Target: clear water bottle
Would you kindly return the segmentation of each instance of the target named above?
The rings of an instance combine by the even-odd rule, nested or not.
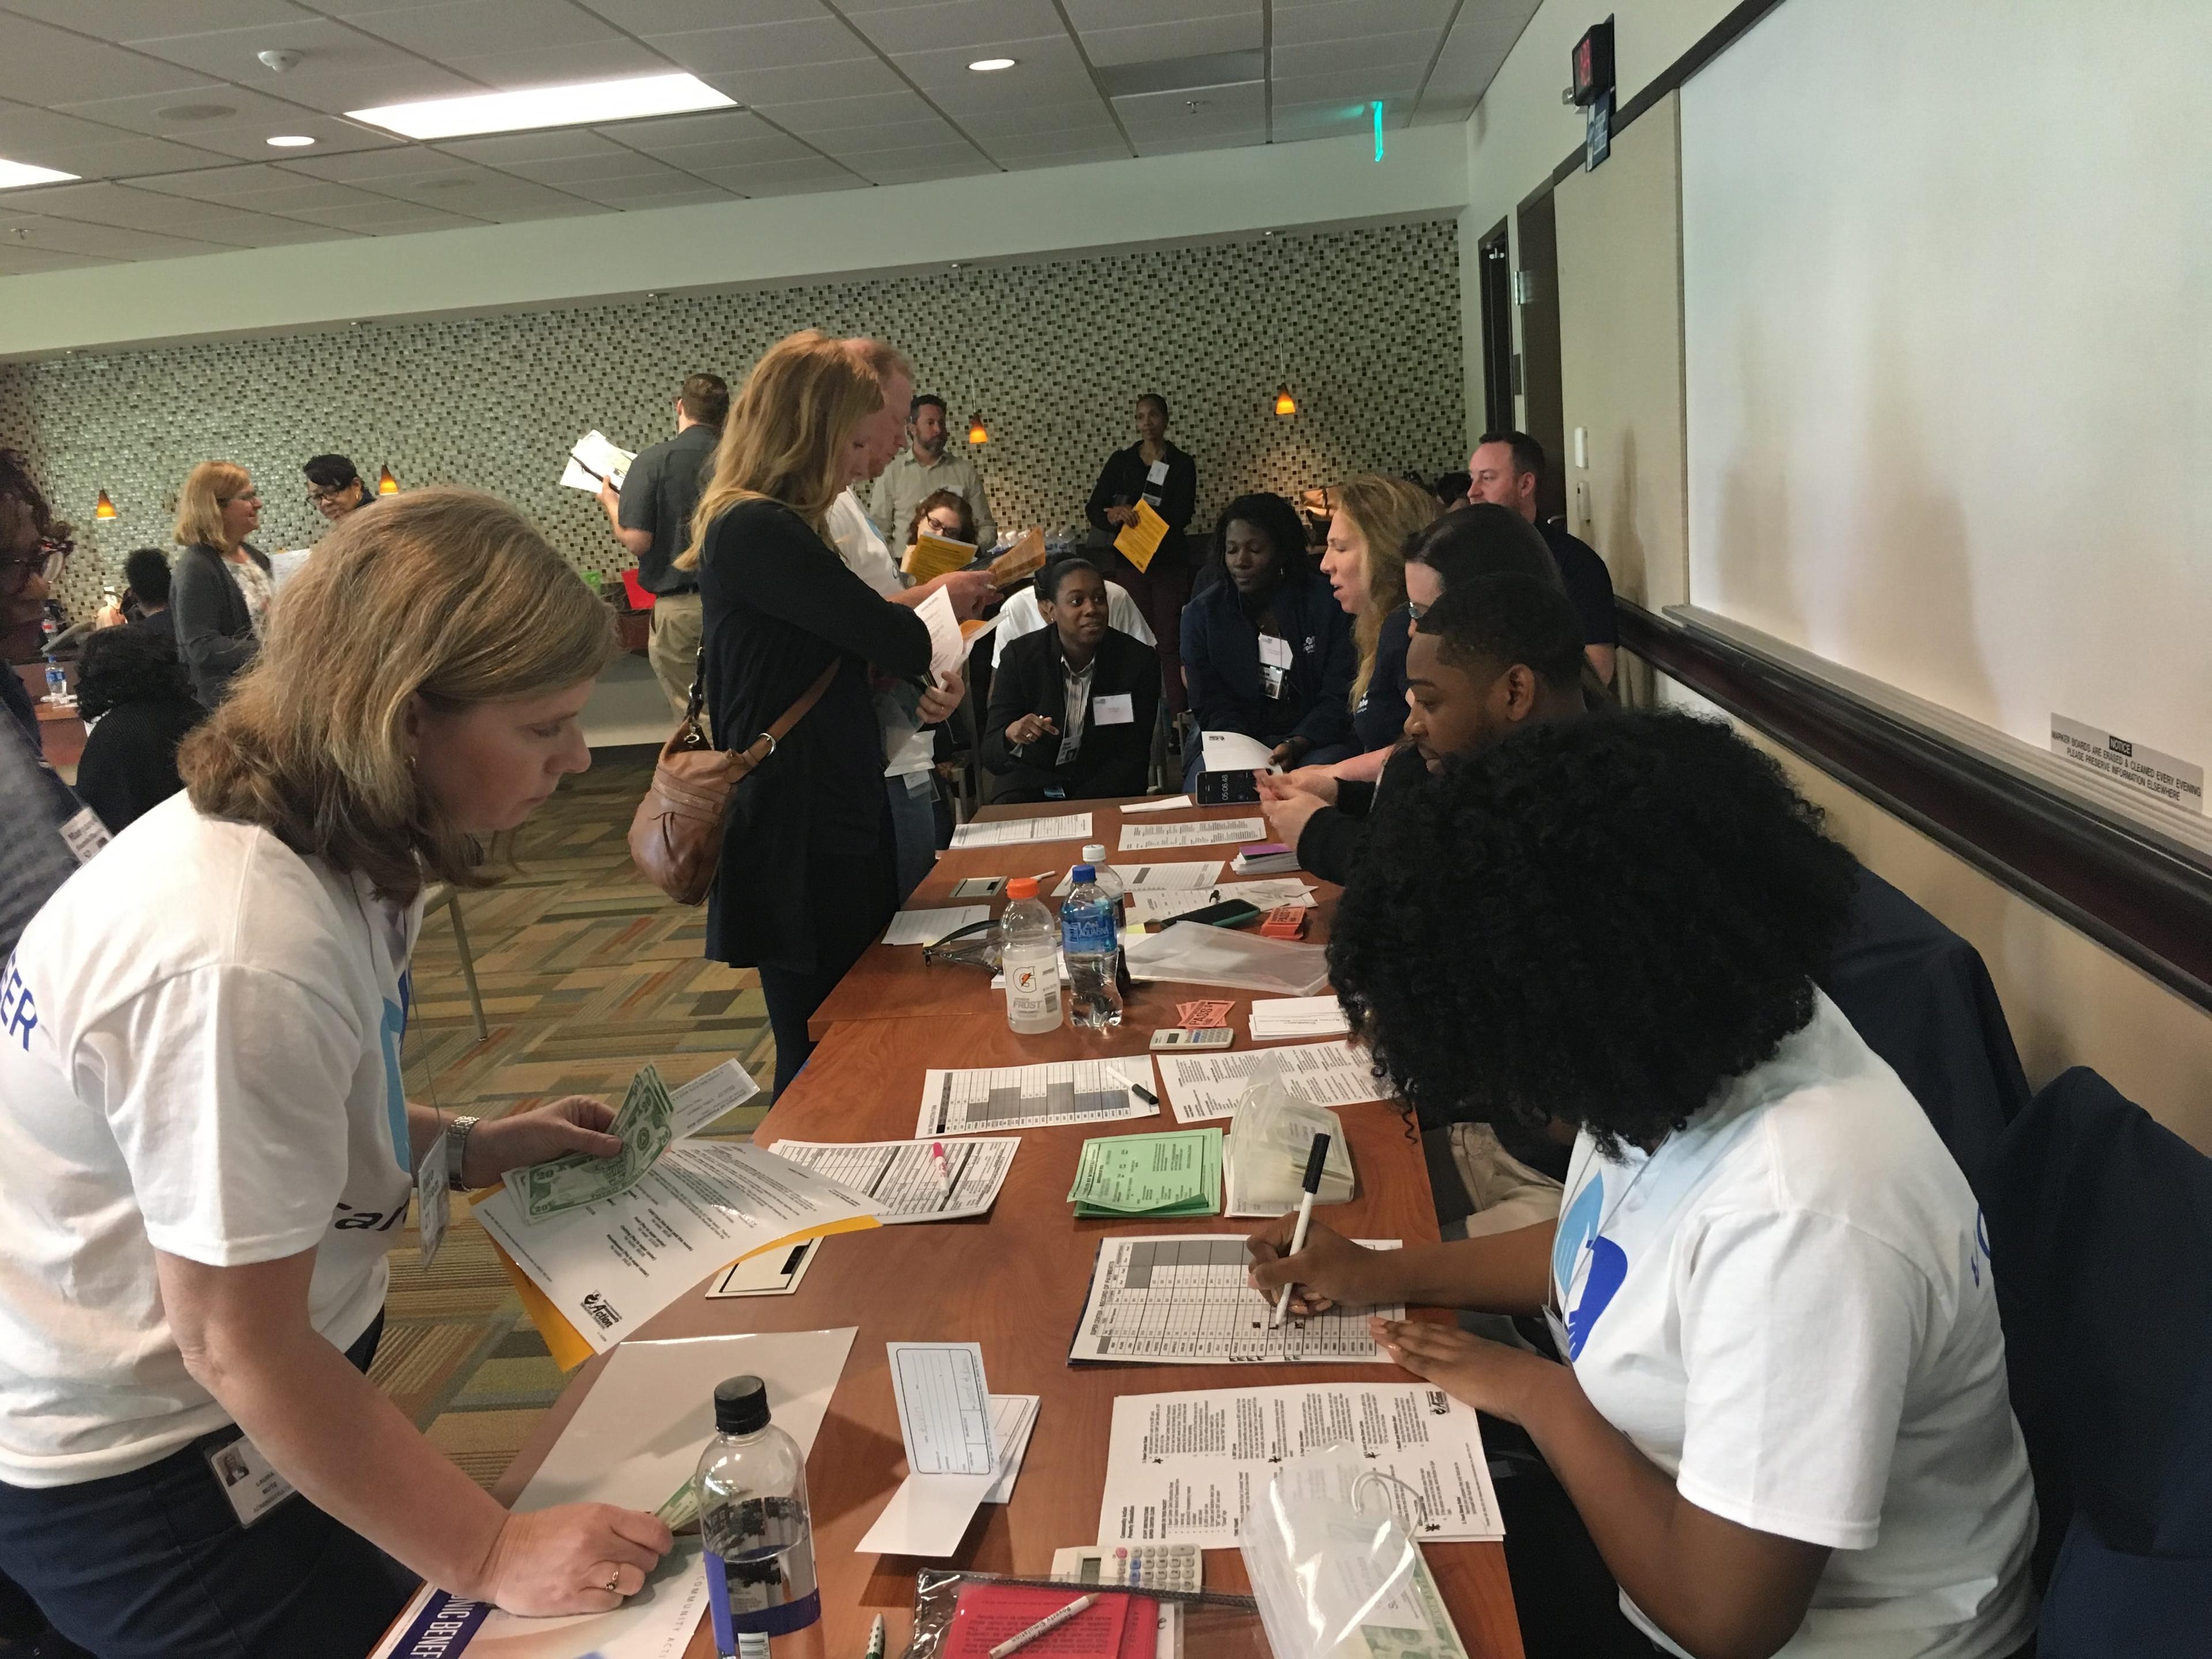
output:
[[[1061,908],[1061,931],[1070,976],[1068,1023],[1079,1028],[1100,1029],[1121,1024],[1124,1003],[1117,981],[1120,953],[1117,907],[1099,885],[1092,866],[1078,864],[1071,872],[1072,888]]]
[[[58,705],[68,702],[70,697],[65,671],[53,657],[50,655],[45,659],[45,681],[46,688],[46,701]]]
[[[1062,1018],[1059,971],[1060,928],[1050,910],[1038,898],[1037,879],[1024,876],[1008,883],[1011,902],[1000,920],[1001,956],[1010,1026],[1016,1034],[1037,1035],[1058,1030]]]
[[[803,1454],[790,1436],[772,1425],[764,1382],[754,1375],[726,1379],[714,1391],[717,1437],[704,1449],[695,1475],[716,1654],[745,1659],[815,1659],[822,1651],[821,1609]]]
[[[1082,854],[1083,862],[1092,868],[1097,885],[1112,902],[1115,911],[1117,949],[1126,947],[1127,908],[1126,902],[1127,884],[1114,869],[1106,863],[1107,849],[1103,844],[1096,843],[1085,846]]]

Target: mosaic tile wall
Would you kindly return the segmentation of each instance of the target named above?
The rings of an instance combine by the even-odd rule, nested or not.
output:
[[[351,454],[368,477],[387,462],[404,486],[456,483],[502,495],[532,513],[579,569],[610,575],[627,562],[591,497],[556,485],[568,444],[595,425],[629,447],[669,435],[672,392],[685,372],[710,368],[735,381],[770,343],[802,326],[888,337],[915,360],[922,387],[948,398],[957,434],[980,411],[991,437],[977,454],[1000,524],[1073,527],[1106,453],[1128,442],[1134,394],[1157,388],[1171,402],[1170,436],[1198,459],[1200,526],[1236,494],[1259,489],[1291,492],[1364,470],[1434,473],[1464,464],[1458,260],[1455,229],[1442,222],[1240,244],[388,326],[0,365],[0,441],[25,449],[60,510],[80,526],[80,550],[64,595],[74,611],[92,600],[132,546],[168,544],[173,495],[194,462],[217,456],[247,465],[263,491],[262,548],[307,545],[323,527],[306,503],[298,463],[326,449]],[[1300,410],[1287,420],[1272,413],[1278,382],[1291,386]],[[121,516],[95,526],[90,508],[105,488]]]

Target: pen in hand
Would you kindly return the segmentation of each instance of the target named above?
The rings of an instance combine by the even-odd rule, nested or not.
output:
[[[1302,1183],[1302,1191],[1294,1231],[1287,1255],[1295,1256],[1303,1250],[1308,1237],[1312,1209],[1330,1146],[1330,1137],[1325,1133],[1316,1133],[1310,1146]],[[1292,1282],[1284,1284],[1270,1319],[1270,1328],[1278,1327],[1285,1315],[1293,1288]]]

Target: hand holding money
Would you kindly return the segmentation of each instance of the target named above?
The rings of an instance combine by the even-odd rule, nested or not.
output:
[[[609,1132],[620,1144],[619,1150],[603,1156],[572,1152],[549,1160],[507,1170],[502,1178],[526,1218],[533,1221],[619,1195],[642,1178],[674,1138],[674,1106],[656,1067],[648,1063],[635,1075],[620,1111],[614,1115]]]
[[[617,1113],[603,1101],[589,1096],[570,1095],[528,1110],[480,1122],[468,1139],[464,1185],[481,1188],[501,1178],[507,1172],[572,1153],[592,1159],[612,1157],[623,1145],[611,1131]]]

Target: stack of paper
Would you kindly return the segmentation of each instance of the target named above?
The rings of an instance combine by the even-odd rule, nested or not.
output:
[[[1296,853],[1285,844],[1270,842],[1242,847],[1231,861],[1231,869],[1239,875],[1272,875],[1295,870],[1299,867]]]
[[[939,1558],[955,1553],[980,1504],[1008,1502],[1039,1413],[1040,1395],[1000,1396],[988,1394],[979,1344],[887,1343],[891,1378],[909,1473],[858,1547],[865,1552]]]
[[[568,452],[566,468],[560,481],[562,485],[596,494],[603,483],[611,483],[619,491],[626,478],[627,471],[636,454],[616,446],[602,433],[594,428],[576,442]]]
[[[1348,1035],[1349,1024],[1340,1001],[1333,995],[1310,998],[1255,1000],[1250,1009],[1250,1035],[1255,1042]]]
[[[902,568],[919,584],[950,572],[963,569],[974,562],[977,550],[974,544],[925,532],[920,534],[902,561]]]
[[[1070,1197],[1079,1218],[1131,1217],[1171,1218],[1212,1216],[1219,1213],[1223,1137],[1218,1128],[1091,1139],[1085,1143]]]
[[[1200,734],[1204,770],[1211,772],[1274,772],[1280,769],[1273,763],[1272,746],[1243,732],[1209,730]]]

